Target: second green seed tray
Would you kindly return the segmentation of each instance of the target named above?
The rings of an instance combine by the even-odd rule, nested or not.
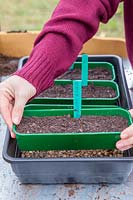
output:
[[[118,84],[113,81],[88,81],[88,84],[93,84],[94,86],[103,87],[108,87],[112,88],[115,92],[115,97],[107,98],[101,97],[103,98],[96,97],[98,98],[82,98],[82,104],[85,105],[112,105],[117,103],[120,95],[119,90]],[[67,104],[72,105],[73,103],[73,98],[65,97],[67,98],[59,97],[38,97],[34,99],[28,104],[37,104],[42,102],[43,103],[48,100],[49,103],[52,104]],[[71,85],[72,88],[73,82],[74,81],[60,80],[56,80],[55,83],[56,86],[60,86],[60,85],[64,86],[67,85]]]

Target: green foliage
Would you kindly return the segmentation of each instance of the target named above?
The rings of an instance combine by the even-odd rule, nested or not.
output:
[[[105,36],[112,37],[124,37],[124,28],[123,13],[123,4],[120,4],[120,5],[115,16],[112,17],[107,24],[100,24],[100,26],[99,30],[97,34],[98,36],[102,36],[107,37]]]
[[[27,29],[28,30],[40,30],[45,22],[49,19],[52,13],[58,2],[58,0],[13,0],[9,1],[9,0],[0,0],[0,6],[1,4],[0,13],[0,18],[1,28],[3,31],[16,30],[20,29],[23,30]]]
[[[2,31],[17,30],[40,30],[44,24],[50,17],[59,0],[10,0],[12,1],[6,0],[0,0],[0,26]],[[123,29],[124,31],[123,24],[123,12],[122,3],[119,7],[117,12],[115,16],[105,25],[106,24],[101,24],[99,30],[97,34],[99,36],[109,36],[122,37],[124,36]]]

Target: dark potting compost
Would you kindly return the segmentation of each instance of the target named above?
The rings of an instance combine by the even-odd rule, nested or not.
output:
[[[82,97],[85,98],[114,98],[116,95],[116,93],[114,89],[110,87],[98,86],[94,86],[94,84],[90,84],[86,87],[83,87],[82,90]],[[47,97],[51,98],[49,97],[55,98],[55,97],[59,98],[57,97],[66,98],[72,98],[73,96],[72,85],[54,85],[54,86],[46,90],[39,95],[41,97]]]
[[[11,74],[17,70],[18,66],[18,64],[19,58],[5,56],[5,55],[0,54],[0,76],[6,76]]]
[[[95,157],[123,157],[123,152],[116,149],[114,150],[71,150],[55,151],[56,150],[50,151],[22,151],[21,153],[21,157],[24,158],[68,158],[66,157],[71,158],[78,158],[82,157],[80,158]]]
[[[91,80],[111,80],[112,78],[112,76],[111,71],[101,66],[102,67],[97,67],[93,69],[89,69],[88,72],[88,79]],[[64,74],[57,78],[60,79],[67,79],[72,80],[81,79],[81,69],[77,69],[79,68],[71,70],[68,71]]]
[[[127,119],[123,117],[119,116],[82,116],[82,117],[78,119],[72,118],[68,115],[66,116],[60,116],[40,117],[27,117],[23,118],[21,122],[17,127],[17,132],[22,133],[28,133],[26,134],[33,133],[73,133],[92,132],[120,132],[125,129],[128,125]]]

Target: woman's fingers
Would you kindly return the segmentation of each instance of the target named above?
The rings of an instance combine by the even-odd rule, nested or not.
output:
[[[129,149],[133,147],[133,145],[128,145],[120,148],[116,143],[116,146],[119,150],[124,151]]]
[[[15,138],[15,134],[13,133],[12,128],[13,123],[17,124],[15,125],[19,124],[23,114],[23,110],[26,103],[30,98],[36,94],[36,89],[34,86],[24,79],[18,76],[14,75],[9,78],[1,83],[0,84],[0,111],[11,133],[11,135],[14,139]]]
[[[133,109],[130,109],[129,111],[133,119]]]
[[[19,95],[16,95],[15,97],[15,101],[14,106],[12,110],[12,120],[14,124],[18,125],[20,122],[22,118],[24,107],[26,103],[28,100],[28,99],[23,96]]]
[[[124,139],[119,141],[116,143],[116,147],[121,150],[122,150],[128,147],[129,145],[130,148],[133,147],[133,136],[131,137],[130,137],[124,140]]]
[[[126,150],[132,147],[133,147],[133,124],[131,125],[121,132],[121,136],[120,134],[121,140],[116,143],[116,147],[121,150]],[[130,113],[133,118],[133,109],[132,109],[128,111],[130,112]]]
[[[133,137],[133,124],[131,125],[122,131],[120,136],[122,140],[132,137]],[[133,109],[132,109],[128,111],[130,112],[130,113],[133,118]]]
[[[121,139],[125,139],[131,137],[133,137],[133,124],[129,126],[129,127],[122,131],[121,136],[120,135]]]
[[[10,131],[12,139],[13,138],[15,138],[15,135],[12,131],[12,124],[13,126],[11,115],[11,111],[12,107],[11,109],[11,104],[10,104],[8,99],[4,97],[0,99],[2,99],[2,105],[0,102],[0,111],[3,117],[3,118],[5,121]]]

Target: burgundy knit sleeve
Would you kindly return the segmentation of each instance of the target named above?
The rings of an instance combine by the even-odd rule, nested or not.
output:
[[[126,42],[127,50],[130,61],[133,67],[133,0],[124,0],[124,14],[125,28],[125,32]]]
[[[52,85],[55,78],[66,71],[71,65],[75,60],[77,56],[82,48],[83,44],[94,35],[97,31],[100,22],[107,23],[108,21],[116,11],[120,0],[60,0],[60,1],[52,15],[51,19],[46,23],[41,32],[35,41],[35,45],[31,53],[30,57],[28,61],[23,68],[14,74],[22,77],[34,85],[37,90],[37,94],[38,94]]]

